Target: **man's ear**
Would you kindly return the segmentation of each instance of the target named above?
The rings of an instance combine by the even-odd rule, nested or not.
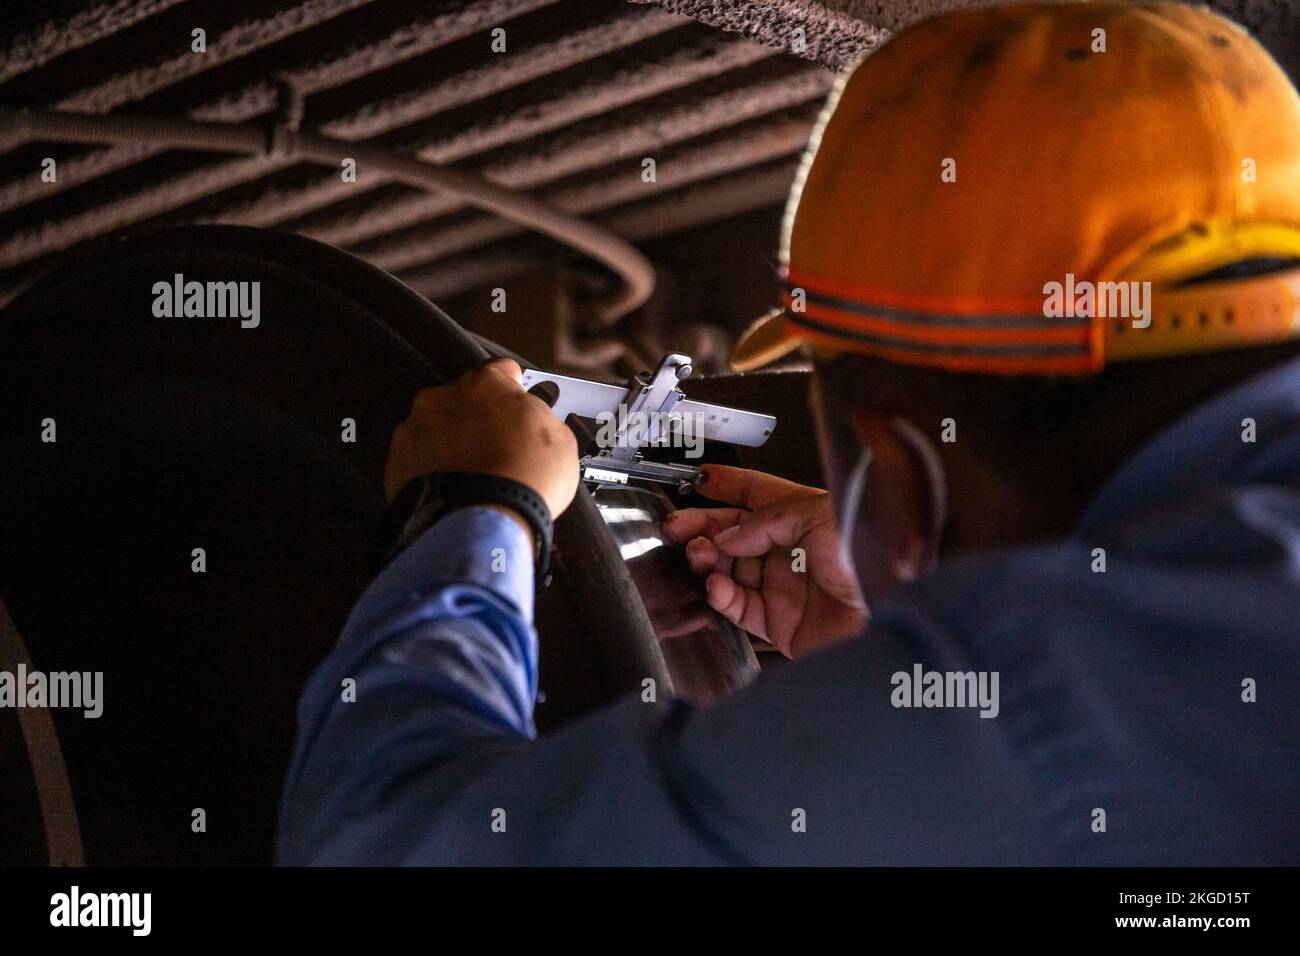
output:
[[[935,502],[930,501],[930,483],[919,454],[900,433],[887,416],[865,408],[855,408],[849,415],[850,425],[859,444],[872,450],[872,459],[868,474],[859,518],[868,534],[871,562],[897,582],[909,582],[921,576],[935,561],[933,534]]]

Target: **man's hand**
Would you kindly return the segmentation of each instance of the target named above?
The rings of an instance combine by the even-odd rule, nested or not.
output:
[[[829,493],[756,471],[707,464],[704,494],[739,507],[708,509],[682,509],[665,519],[664,531],[677,542],[687,542],[687,556],[693,570],[706,578],[708,603],[738,626],[769,641],[790,658],[860,632],[866,623],[866,610],[855,579],[839,560],[839,538]]]
[[[421,390],[416,396],[410,416],[394,430],[384,477],[385,492],[390,502],[411,479],[435,471],[479,472],[512,479],[535,490],[558,519],[574,498],[579,480],[576,438],[542,400],[523,391],[521,366],[509,359],[497,357],[446,386]]]

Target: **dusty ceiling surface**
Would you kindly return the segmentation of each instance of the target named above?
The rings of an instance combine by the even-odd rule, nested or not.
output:
[[[634,241],[781,202],[820,101],[835,76],[825,67],[661,9],[613,0],[454,0],[440,3],[351,0],[85,0],[42,4],[28,14],[6,12],[7,50],[0,68],[0,104],[94,113],[129,112],[236,123],[268,118],[276,111],[276,80],[283,77],[305,93],[303,125],[344,141],[364,140],[476,173],[602,223]],[[343,183],[338,171],[278,157],[233,157],[162,150],[142,144],[92,145],[32,143],[0,156],[0,290],[10,293],[69,248],[114,230],[165,221],[232,222],[295,230],[354,251],[432,296],[443,296],[560,254],[563,248],[450,198],[359,175],[357,183]],[[39,171],[46,156],[57,160],[57,182],[43,182]],[[206,31],[206,53],[191,52],[191,30]],[[504,27],[506,53],[491,50],[494,27]],[[656,159],[655,183],[644,182],[642,160]]]
[[[304,95],[302,125],[342,141],[366,141],[479,175],[589,219],[637,243],[782,204],[817,110],[838,69],[877,45],[899,24],[958,2],[834,0],[663,0],[657,3],[591,0],[49,0],[6,5],[0,65],[0,105],[96,113],[132,113],[241,124],[270,118],[277,109],[277,82],[289,83]],[[280,156],[231,157],[132,143],[96,145],[0,142],[0,302],[52,264],[62,253],[115,230],[182,221],[241,223],[294,230],[353,251],[437,299],[569,256],[565,248],[443,194],[430,194],[374,176],[343,183],[338,171]],[[1256,28],[1294,74],[1296,25],[1291,3],[1227,0],[1216,5]],[[42,160],[56,159],[56,181],[42,179]],[[204,30],[206,51],[191,50],[193,30]],[[646,157],[657,163],[654,183],[642,176]],[[497,27],[504,28],[505,52],[492,49]]]

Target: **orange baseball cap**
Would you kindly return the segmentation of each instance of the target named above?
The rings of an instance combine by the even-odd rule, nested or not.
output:
[[[785,282],[782,313],[749,329],[732,356],[739,370],[766,364],[803,342],[946,370],[998,374],[1068,374],[1095,371],[1106,363],[1276,343],[1300,335],[1300,217],[1300,96],[1270,55],[1240,27],[1208,10],[1172,3],[1029,3],[955,11],[921,23],[890,40],[840,82],[817,125],[788,203],[781,255]],[[1215,279],[1215,270],[1249,259],[1277,260],[1283,268],[1245,279]]]

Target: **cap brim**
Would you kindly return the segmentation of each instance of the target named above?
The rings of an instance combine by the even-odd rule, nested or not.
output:
[[[730,358],[730,365],[733,370],[741,372],[757,369],[783,358],[800,346],[802,340],[788,334],[784,322],[782,308],[773,311],[753,322],[739,337]]]

